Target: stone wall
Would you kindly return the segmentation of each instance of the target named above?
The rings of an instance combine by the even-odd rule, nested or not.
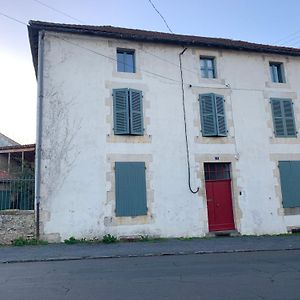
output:
[[[12,240],[16,239],[20,237],[27,238],[33,238],[35,235],[35,218],[34,211],[10,210],[0,211],[0,244],[10,244]]]

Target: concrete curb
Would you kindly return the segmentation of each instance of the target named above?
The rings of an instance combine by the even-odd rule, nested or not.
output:
[[[130,258],[149,257],[168,256],[191,255],[219,254],[240,253],[266,252],[294,251],[299,251],[300,247],[293,248],[269,249],[246,249],[224,250],[216,250],[212,251],[208,250],[194,251],[167,252],[148,253],[140,254],[115,255],[107,255],[77,256],[53,257],[30,259],[15,259],[17,260],[11,259],[6,261],[2,260],[0,263],[3,264],[26,263],[35,262],[52,262],[67,261],[86,260],[101,259],[124,258]]]

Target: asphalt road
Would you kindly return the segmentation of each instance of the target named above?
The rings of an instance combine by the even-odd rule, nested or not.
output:
[[[230,300],[257,299],[300,300],[300,250],[291,250],[289,251],[280,251],[241,253],[167,256],[128,258],[96,259],[88,260],[45,262],[0,264],[0,300],[28,299],[32,300],[63,299],[102,299],[106,300],[115,299],[172,299]]]

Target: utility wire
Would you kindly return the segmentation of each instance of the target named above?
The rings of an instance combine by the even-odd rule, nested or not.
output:
[[[56,38],[64,41],[77,47],[88,51],[95,54],[117,62],[118,61],[116,58],[112,57],[109,56],[94,50],[87,47],[82,46],[78,44],[67,40],[61,37],[55,36],[57,35],[51,35]],[[144,69],[140,68],[135,68],[138,70],[154,76],[158,77],[162,79],[166,79],[177,83],[180,83],[180,80],[175,80],[177,79],[172,78]],[[123,62],[124,64],[129,66],[129,64]]]
[[[184,84],[182,66],[182,56],[187,49],[188,48],[184,48],[182,52],[179,53],[180,70],[181,80],[182,99],[182,103],[184,120],[185,139],[186,147],[187,164],[188,178],[188,183],[189,189],[191,192],[191,193],[195,194],[199,192],[199,187],[194,191],[191,187],[190,161],[189,150],[188,138],[187,131],[186,116],[185,101],[185,97]]]
[[[50,9],[67,17],[74,20],[74,21],[82,23],[86,23],[85,22],[66,13],[60,10],[55,8],[55,7],[50,6],[47,4],[39,0],[31,0],[41,5]]]
[[[164,17],[155,6],[151,0],[148,0],[148,1],[154,9],[162,19],[166,26],[170,32],[170,33],[174,33],[173,32],[169,26],[165,18]]]
[[[296,34],[300,33],[300,30],[298,30],[280,39],[273,42],[274,44],[284,41],[289,38],[295,35]],[[279,44],[281,45],[284,43]]]
[[[287,40],[283,43],[279,44],[280,46],[285,45],[286,46],[290,44],[290,42],[294,41],[295,40],[299,39],[300,35],[299,34],[295,36],[294,37]]]
[[[63,38],[56,35],[52,35],[56,38],[64,41],[77,47],[98,55],[114,61],[118,61],[116,58],[106,55],[94,50],[87,47],[82,46],[78,44],[67,40]],[[181,80],[177,80],[173,78],[156,73],[142,68],[137,68],[137,69],[150,75],[155,76],[159,78],[168,80],[173,82],[177,84],[181,84]],[[229,85],[225,85],[224,87],[218,86],[211,86],[211,88],[216,89],[228,89],[240,91],[252,91],[263,92],[266,90],[262,89],[238,88],[231,87],[230,85]],[[8,15],[7,15],[0,11],[0,15],[1,15],[11,20],[26,26],[26,27],[29,25],[24,22]],[[183,82],[184,85],[190,88],[206,88],[209,86],[202,86],[198,84],[199,83],[194,84]],[[161,58],[158,56],[147,51],[143,50],[144,52],[157,58],[172,64],[179,67],[177,64]],[[181,68],[187,70],[194,73],[198,73],[194,71],[187,68]],[[130,64],[124,63],[128,65]]]
[[[15,18],[5,14],[1,12],[0,11],[0,15],[1,15],[9,19],[19,23],[26,26],[28,25],[26,23]]]

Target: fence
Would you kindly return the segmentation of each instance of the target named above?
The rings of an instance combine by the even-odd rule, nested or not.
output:
[[[19,179],[0,179],[0,210],[14,209],[25,210],[34,210],[34,200],[35,196],[34,195],[35,183],[34,178],[23,178]]]

